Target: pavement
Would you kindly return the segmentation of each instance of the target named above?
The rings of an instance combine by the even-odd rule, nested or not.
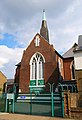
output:
[[[78,118],[80,119],[75,119],[63,118],[53,117],[39,116],[28,115],[20,114],[14,114],[4,113],[0,113],[0,120],[82,120],[82,119]]]

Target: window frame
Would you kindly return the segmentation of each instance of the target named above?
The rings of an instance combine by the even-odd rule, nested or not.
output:
[[[40,86],[38,83],[39,83],[40,80],[44,80],[44,67],[45,59],[43,55],[41,53],[37,52],[31,57],[30,64],[30,81],[35,80],[36,80],[36,86]],[[34,62],[35,66],[34,71],[33,70],[33,65],[32,67],[33,61],[34,58],[36,63],[36,65]],[[35,76],[34,79],[32,75],[34,72],[35,75],[33,76]],[[45,85],[41,85],[42,86],[43,86]],[[41,69],[40,70],[40,68],[41,68]],[[35,69],[36,69],[36,70],[35,71]],[[35,72],[36,72],[36,73],[35,74]]]

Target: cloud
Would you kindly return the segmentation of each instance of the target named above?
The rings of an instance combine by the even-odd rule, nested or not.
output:
[[[50,37],[50,44],[54,44],[54,48],[58,50],[58,52],[63,53],[68,49],[76,42],[78,41],[78,35],[81,34],[82,34],[82,10],[82,0],[48,0],[47,2],[43,0],[30,0],[32,1],[26,0],[0,0],[0,41],[3,40],[5,32],[13,36],[13,41],[11,38],[11,42],[16,41],[17,41],[16,44],[15,48],[12,48],[12,44],[10,42],[11,48],[9,48],[3,43],[0,47],[0,67],[3,72],[9,77],[14,75],[15,64],[20,61],[22,54],[23,48],[27,47],[30,42],[33,38],[36,33],[39,32],[41,24],[42,16],[42,9],[45,9],[46,11],[47,24],[49,29]],[[21,44],[22,48],[18,48]],[[12,72],[8,74],[8,70]]]
[[[2,63],[6,63],[12,60],[15,60],[13,61],[17,62],[21,59],[24,48],[9,48],[6,46],[2,45],[1,47],[0,45],[0,59],[2,62],[2,59],[5,59],[5,62]]]
[[[11,73],[13,78],[15,70],[15,65],[19,62],[21,61],[22,56],[24,48],[9,48],[6,46],[2,45],[1,47],[0,45],[0,70],[3,71],[8,78],[11,78],[10,74],[11,76]]]
[[[8,63],[8,60],[2,57],[0,57],[0,68],[4,67],[4,64]]]
[[[56,49],[61,53],[65,53],[70,47],[72,47],[75,42],[77,43],[78,41],[78,35],[81,34],[82,34],[82,11],[81,13],[82,7],[81,8],[82,4],[82,1],[80,0],[74,0],[76,1],[72,1],[74,2],[68,6],[70,7],[66,7],[68,8],[58,17],[54,20],[52,17],[49,22],[50,28],[51,32],[50,30],[51,43],[53,43],[54,44]],[[54,22],[54,27],[53,25]]]
[[[34,29],[31,28],[35,28],[34,30],[37,31],[38,31],[40,23],[42,13],[41,12],[43,8],[45,8],[49,16],[47,17],[49,18],[53,18],[53,19],[57,17],[57,16],[61,16],[63,12],[67,9],[70,4],[72,4],[71,0],[60,0],[62,1],[58,0],[48,0],[48,2],[47,2],[43,0],[30,0],[32,1],[24,0],[13,0],[15,1],[7,0],[3,0],[5,1],[0,1],[0,25],[1,23],[0,30],[1,32],[5,32],[5,31],[13,34],[18,33],[21,31],[27,31],[28,34],[29,30],[30,30],[32,34],[33,30]],[[38,26],[37,24],[38,22]]]

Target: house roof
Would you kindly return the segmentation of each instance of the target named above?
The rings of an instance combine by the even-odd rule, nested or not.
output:
[[[14,83],[14,79],[7,79],[7,83]]]
[[[62,84],[65,85],[63,84],[72,85],[77,84],[77,81],[75,80],[65,80],[61,81],[61,85]]]
[[[0,73],[6,78],[7,78],[2,72],[1,70]]]
[[[67,58],[74,57],[74,52],[78,45],[76,43],[71,47],[73,48],[70,48],[67,52],[63,54],[63,58]]]

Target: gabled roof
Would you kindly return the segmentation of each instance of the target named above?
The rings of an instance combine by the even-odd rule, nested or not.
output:
[[[65,54],[64,52],[63,58],[69,58],[74,57],[74,52],[78,45],[75,43],[72,48],[70,48]]]

